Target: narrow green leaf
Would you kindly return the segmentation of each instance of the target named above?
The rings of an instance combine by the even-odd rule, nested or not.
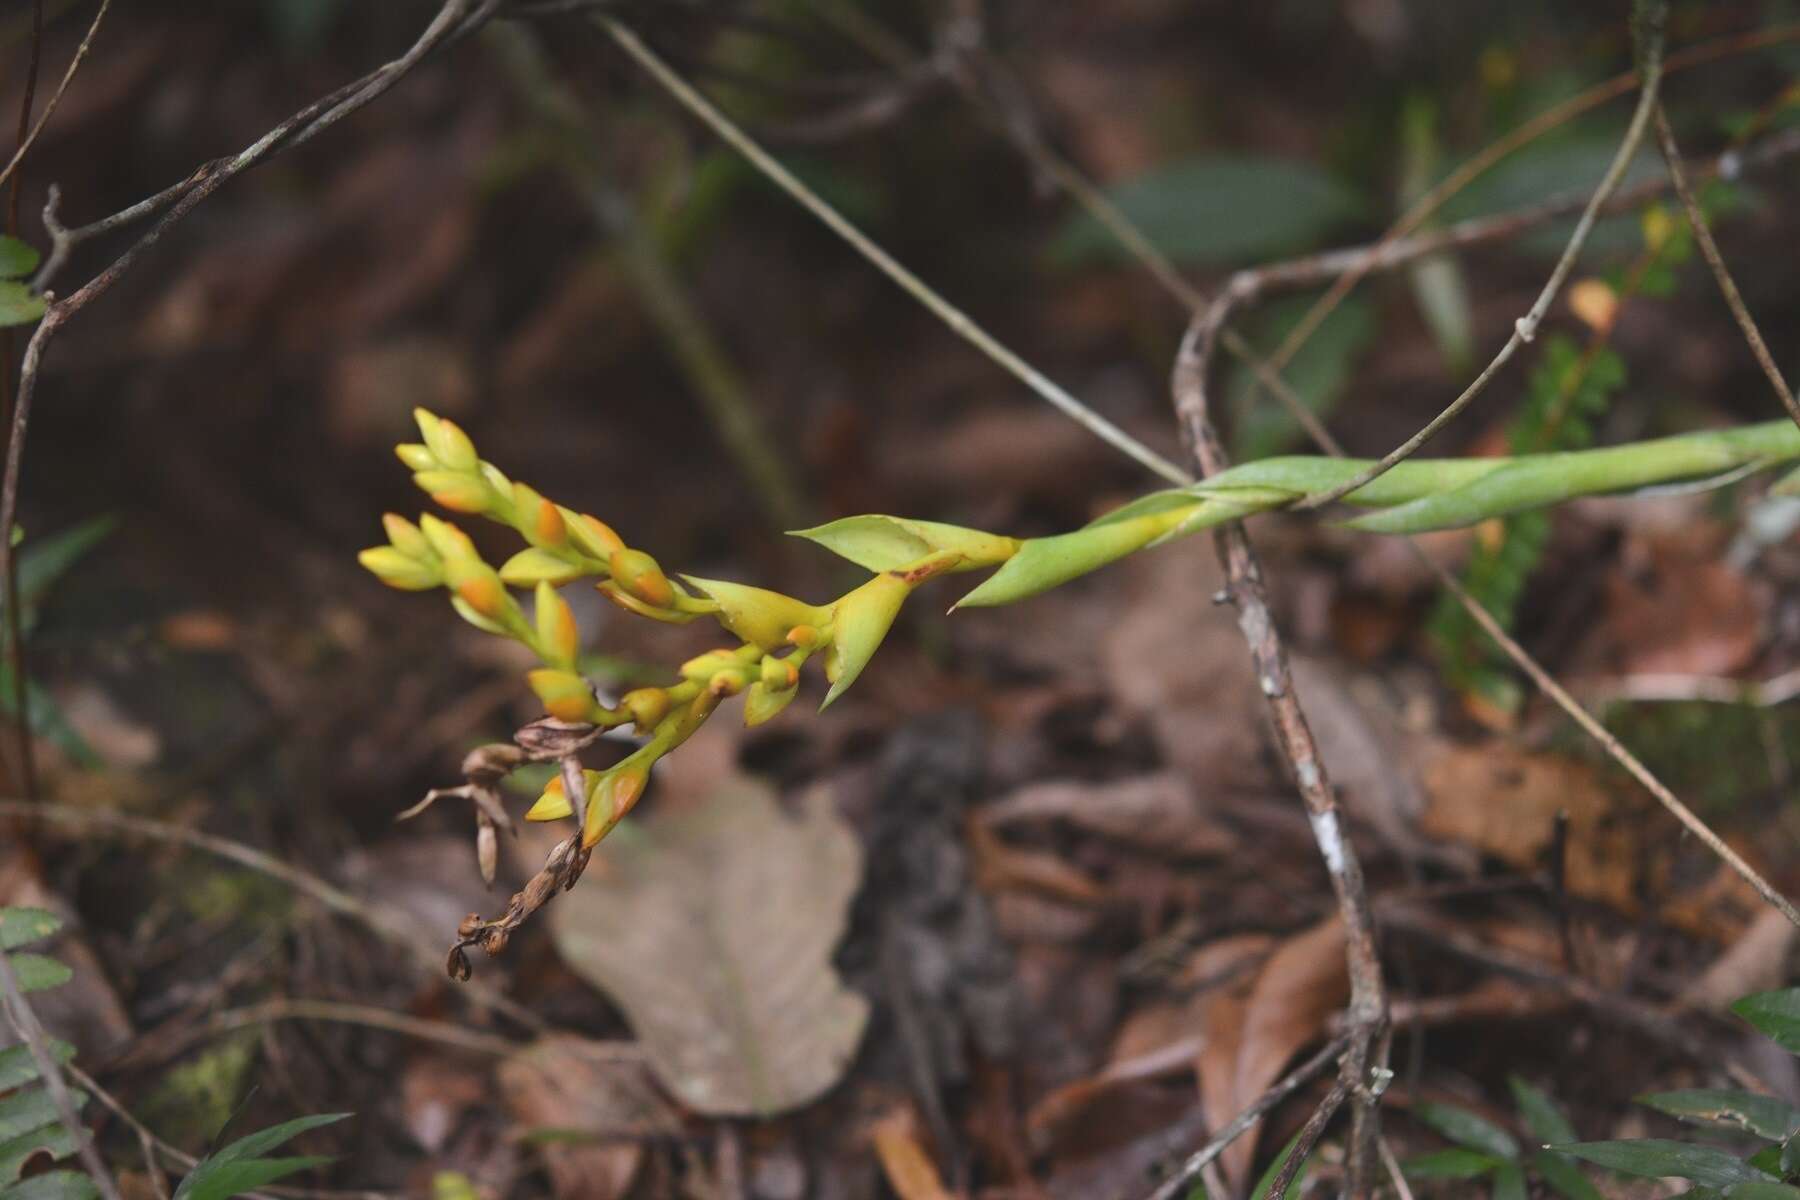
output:
[[[1736,1185],[1726,1190],[1726,1196],[1733,1200],[1800,1200],[1800,1189],[1787,1184],[1775,1182],[1750,1182]]]
[[[41,955],[25,953],[16,953],[9,956],[9,960],[17,976],[21,991],[28,993],[52,989],[67,983],[72,977],[73,973],[71,969],[55,959]]]
[[[74,1153],[77,1148],[73,1134],[58,1120],[0,1144],[0,1197],[9,1196],[6,1185],[16,1180],[20,1172],[33,1157],[41,1153],[50,1155],[50,1161],[58,1161]]]
[[[210,1159],[202,1160],[182,1182],[175,1193],[174,1200],[226,1200],[260,1188],[296,1173],[329,1164],[333,1159],[321,1156],[305,1156],[275,1159],[251,1158],[220,1162]]]
[[[1578,1135],[1566,1115],[1548,1094],[1518,1076],[1509,1076],[1509,1086],[1524,1123],[1536,1140],[1542,1144],[1574,1142],[1578,1140]]]
[[[1573,1156],[1614,1171],[1646,1178],[1680,1177],[1707,1186],[1728,1189],[1737,1184],[1774,1181],[1772,1177],[1724,1151],[1713,1147],[1662,1139],[1564,1144],[1551,1148],[1557,1152]]]
[[[1602,1194],[1585,1176],[1572,1158],[1556,1152],[1540,1150],[1530,1156],[1531,1166],[1551,1190],[1566,1200],[1604,1200]]]
[[[1526,1178],[1523,1171],[1516,1164],[1508,1163],[1495,1170],[1492,1200],[1527,1200]]]
[[[113,531],[118,521],[110,515],[101,515],[40,539],[34,538],[21,552],[18,559],[18,587],[21,609],[21,619],[28,632],[35,625],[42,603],[50,588],[78,562]]]
[[[5,1092],[38,1078],[39,1070],[28,1045],[20,1044],[0,1050],[0,1092]],[[52,1058],[60,1064],[71,1060],[74,1052],[71,1045],[56,1039],[49,1039],[48,1048]]]
[[[98,1188],[87,1175],[75,1171],[61,1170],[41,1174],[20,1182],[0,1193],[4,1200],[97,1200],[99,1194]]]
[[[1800,988],[1791,988],[1754,994],[1743,998],[1731,1005],[1732,1011],[1791,1053],[1800,1054]]]
[[[1510,1133],[1475,1113],[1457,1106],[1420,1100],[1412,1109],[1412,1115],[1448,1139],[1464,1147],[1504,1160],[1515,1161],[1520,1157],[1519,1143]]]
[[[15,280],[0,280],[0,326],[14,326],[33,323],[42,317],[46,309],[46,304],[42,297],[32,294],[26,284]]]
[[[957,602],[956,608],[1008,605],[1053,588],[1143,548],[1174,527],[1184,510],[1177,508],[1150,515],[1094,524],[1066,534],[1025,540],[997,572]]]
[[[348,1111],[304,1116],[289,1120],[234,1140],[208,1157],[211,1162],[227,1162],[258,1156],[282,1145],[305,1132],[337,1123],[354,1115]]]
[[[1638,1096],[1636,1101],[1686,1122],[1740,1129],[1770,1140],[1783,1140],[1800,1127],[1800,1110],[1776,1098],[1740,1090],[1722,1089],[1686,1089]]]
[[[1426,1179],[1470,1179],[1480,1177],[1505,1164],[1503,1159],[1460,1147],[1455,1147],[1415,1156],[1402,1163],[1403,1173],[1411,1177]]]
[[[41,908],[19,907],[0,907],[0,950],[12,950],[49,937],[61,928],[62,922],[55,914]]]

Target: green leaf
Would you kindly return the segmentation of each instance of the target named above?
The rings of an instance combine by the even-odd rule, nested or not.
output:
[[[1800,1189],[1783,1183],[1773,1182],[1750,1182],[1736,1185],[1727,1189],[1725,1195],[1732,1200],[1800,1200]]]
[[[61,962],[47,956],[21,953],[9,956],[9,960],[17,976],[21,991],[28,993],[52,989],[67,983],[72,977],[73,971]]]
[[[99,1195],[98,1188],[86,1174],[64,1170],[44,1173],[18,1183],[0,1193],[4,1200],[95,1200]]]
[[[13,280],[0,280],[0,326],[14,326],[33,323],[42,317],[46,309],[46,304],[42,297],[32,294],[24,283]]]
[[[13,279],[28,275],[36,269],[40,260],[40,253],[26,242],[9,235],[0,235],[0,278]]]
[[[1615,156],[1620,142],[1619,128],[1596,124],[1561,137],[1541,139],[1512,154],[1444,205],[1439,216],[1444,223],[1455,223],[1474,216],[1504,212],[1543,202],[1547,197],[1591,192]],[[1636,248],[1641,241],[1635,218],[1627,216],[1601,220],[1588,240],[1588,250],[1593,256]],[[1520,238],[1517,244],[1531,253],[1555,257],[1567,243],[1574,214]],[[1622,187],[1662,176],[1663,167],[1652,145],[1641,149],[1628,168]]]
[[[1782,1163],[1784,1145],[1769,1145],[1758,1151],[1746,1160],[1750,1165],[1771,1175],[1779,1177],[1786,1173]]]
[[[1548,1094],[1519,1077],[1509,1076],[1509,1086],[1524,1123],[1538,1142],[1544,1144],[1573,1142],[1578,1140],[1578,1135],[1566,1115]]]
[[[33,539],[18,556],[18,587],[21,609],[21,621],[27,632],[35,626],[43,600],[52,586],[117,526],[116,518],[102,514],[42,539]]]
[[[60,1119],[54,1104],[47,1092],[39,1087],[19,1092],[0,1100],[0,1141],[8,1141],[43,1127]],[[86,1101],[86,1094],[72,1090],[71,1099],[77,1111]]]
[[[1707,1186],[1728,1189],[1737,1184],[1774,1181],[1772,1177],[1718,1148],[1663,1139],[1563,1144],[1551,1149],[1618,1172],[1646,1178],[1680,1177]]]
[[[973,570],[1005,561],[1020,544],[1014,539],[954,525],[874,514],[848,517],[809,529],[793,531],[788,535],[808,539],[873,572],[902,569],[932,554],[950,550],[964,557],[953,571]]]
[[[40,1153],[49,1155],[51,1161],[61,1160],[76,1152],[77,1148],[73,1134],[58,1119],[46,1125],[0,1144],[0,1197],[9,1196],[4,1186],[17,1179],[19,1173],[32,1158]]]
[[[1162,253],[1179,263],[1221,265],[1278,256],[1312,246],[1341,224],[1362,214],[1363,204],[1355,193],[1310,163],[1265,157],[1206,156],[1175,161],[1109,189],[1110,198]],[[1061,266],[1127,262],[1130,256],[1107,229],[1084,211],[1071,217],[1053,239],[1049,252],[1051,262]]]
[[[295,1118],[236,1140],[200,1161],[178,1187],[174,1200],[224,1200],[261,1187],[292,1174],[329,1163],[331,1158],[314,1156],[265,1159],[258,1156],[283,1144],[304,1132],[329,1125],[347,1118],[350,1113],[330,1113]]]
[[[1407,1176],[1427,1179],[1470,1179],[1482,1176],[1505,1164],[1503,1159],[1458,1147],[1431,1152],[1408,1159],[1401,1167]]]
[[[0,907],[0,950],[11,950],[49,937],[62,927],[62,921],[54,914],[41,908],[21,907]]]
[[[5,1092],[39,1078],[39,1070],[28,1045],[20,1044],[0,1050],[0,1092]],[[51,1057],[60,1064],[71,1060],[74,1052],[72,1045],[56,1039],[50,1039],[48,1046]]]
[[[1687,1089],[1639,1096],[1637,1102],[1686,1122],[1740,1129],[1770,1140],[1783,1140],[1800,1127],[1800,1110],[1776,1098],[1740,1090],[1722,1089]]]
[[[1519,1143],[1510,1133],[1475,1113],[1453,1105],[1421,1101],[1412,1108],[1412,1115],[1446,1138],[1464,1147],[1504,1160],[1515,1161],[1520,1157]]]
[[[1571,1157],[1555,1152],[1540,1149],[1530,1157],[1532,1167],[1550,1189],[1567,1200],[1603,1200],[1602,1194],[1586,1177]]]
[[[1800,988],[1764,992],[1744,997],[1730,1006],[1732,1011],[1791,1053],[1800,1054]]]
[[[1497,1169],[1495,1173],[1492,1200],[1527,1200],[1527,1190],[1524,1172],[1516,1165],[1508,1163]]]
[[[955,608],[995,606],[1017,602],[1088,573],[1147,546],[1182,523],[1182,514],[1201,506],[1190,500],[1185,509],[1178,507],[1155,514],[1119,520],[1103,519],[1071,533],[1025,540],[997,572],[957,602]]]

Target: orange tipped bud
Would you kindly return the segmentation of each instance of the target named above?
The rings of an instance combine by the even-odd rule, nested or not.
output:
[[[794,688],[798,683],[799,671],[792,663],[769,655],[762,660],[760,681],[762,686],[772,692],[781,692]]]
[[[470,471],[475,469],[479,460],[471,440],[453,421],[435,416],[420,407],[413,412],[426,445],[437,460],[453,470]]]
[[[540,497],[534,513],[531,516],[531,527],[534,537],[542,544],[560,546],[566,543],[568,539],[567,527],[556,505]]]
[[[671,703],[668,692],[661,688],[652,687],[632,690],[622,697],[620,704],[628,712],[639,731],[648,734],[667,716]]]
[[[527,674],[528,684],[544,705],[547,714],[560,720],[572,723],[593,723],[601,712],[588,683],[573,671],[551,668],[534,670]]]
[[[395,446],[396,455],[408,469],[417,472],[435,469],[440,465],[427,446],[417,443],[406,443]]]
[[[584,553],[604,561],[614,552],[625,548],[625,543],[609,526],[589,514],[578,514],[566,508],[558,507],[558,515],[563,521],[570,537]]]
[[[616,773],[612,793],[615,821],[629,812],[643,793],[648,783],[648,772],[642,768],[633,767],[621,770]]]
[[[708,691],[719,698],[738,694],[747,684],[743,671],[736,669],[732,669],[718,672],[710,678],[707,685]]]
[[[478,574],[462,579],[456,586],[456,594],[476,613],[491,620],[499,621],[505,610],[506,594],[497,577],[490,574]]]
[[[430,546],[443,558],[448,561],[479,560],[472,542],[464,532],[454,525],[429,514],[425,514],[420,517],[419,527]]]
[[[642,550],[623,548],[612,552],[607,563],[613,579],[628,593],[653,608],[668,608],[674,601],[673,587],[654,559]]]
[[[804,649],[812,647],[818,642],[819,632],[815,626],[808,624],[802,624],[795,626],[787,632],[785,640],[791,645]]]
[[[414,482],[442,507],[458,512],[469,513],[484,513],[491,505],[491,494],[488,485],[477,476],[446,470],[420,471],[414,475]]]
[[[560,666],[573,668],[579,647],[579,631],[571,608],[549,582],[539,582],[535,594],[535,621],[540,653],[547,659]]]
[[[413,558],[427,558],[434,557],[430,544],[416,525],[397,514],[387,513],[381,518],[391,545],[402,553]]]
[[[694,682],[706,681],[719,671],[735,665],[738,661],[734,652],[727,649],[720,648],[708,651],[689,660],[679,666],[679,671],[684,679]]]

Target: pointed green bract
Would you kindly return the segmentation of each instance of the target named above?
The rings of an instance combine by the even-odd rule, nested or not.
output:
[[[962,560],[952,571],[969,571],[1006,561],[1021,545],[1017,539],[952,525],[874,514],[848,517],[810,529],[791,531],[789,535],[808,539],[875,573],[899,569],[933,554],[948,551],[960,555]]]
[[[1097,523],[1067,534],[1026,540],[995,574],[957,602],[956,607],[986,607],[1013,603],[1058,586],[1143,548],[1179,524],[1179,518],[1192,508],[1192,504],[1145,515]]]
[[[684,579],[720,606],[715,618],[728,631],[766,651],[771,651],[786,645],[789,631],[801,626],[819,626],[829,619],[829,609],[810,605],[782,593],[747,585],[683,575]]]
[[[827,707],[856,681],[886,635],[913,585],[897,575],[884,571],[838,601],[832,615],[834,653],[826,662],[832,677],[831,687],[820,709]]]

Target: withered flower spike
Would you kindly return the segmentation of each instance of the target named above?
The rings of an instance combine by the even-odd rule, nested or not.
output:
[[[472,976],[472,967],[462,946],[460,944],[451,948],[446,965],[446,970],[449,977],[458,982],[467,982]]]
[[[527,751],[519,746],[505,743],[494,743],[477,747],[465,756],[461,768],[463,775],[472,783],[497,783],[517,768],[530,760]]]
[[[607,730],[590,724],[565,722],[553,717],[545,717],[526,725],[515,733],[515,741],[525,754],[535,761],[558,759],[577,752],[600,738]]]
[[[483,920],[479,913],[468,913],[459,925],[457,931],[458,937],[465,940],[473,938],[476,932],[483,925]]]
[[[478,865],[485,884],[491,888],[495,880],[497,865],[497,837],[495,824],[483,814],[480,819],[476,842]]]
[[[420,802],[399,813],[395,818],[396,823],[406,821],[423,813],[441,798],[448,796],[470,797],[472,793],[472,785],[464,785],[459,787],[431,789]]]

